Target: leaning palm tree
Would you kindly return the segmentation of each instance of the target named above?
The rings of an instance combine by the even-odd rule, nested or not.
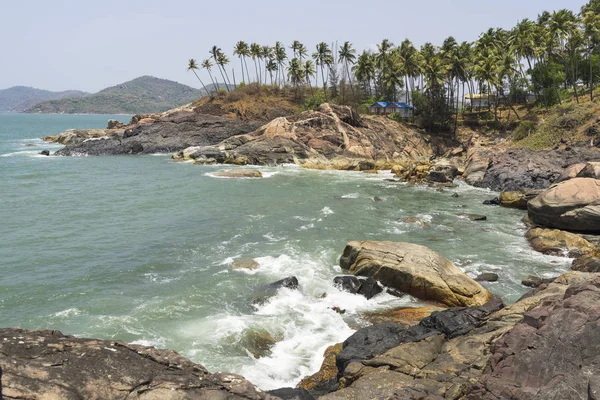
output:
[[[204,89],[207,95],[209,93],[207,89],[202,80],[201,80],[196,72],[197,69],[198,71],[198,66],[195,59],[189,59],[188,63],[188,67],[187,70],[189,71],[191,70],[200,82]]]
[[[260,86],[261,81],[261,77],[259,74],[259,69],[257,63],[257,58],[258,60],[261,56],[262,52],[262,47],[258,44],[253,42],[250,46],[250,55],[254,62],[256,75],[255,77]]]
[[[211,81],[213,84],[213,88],[217,90],[218,90],[218,86],[214,79],[213,78],[211,71],[211,69],[213,66],[213,65],[210,58],[207,59],[206,59],[201,63],[201,67],[207,70],[208,73],[211,79]]]
[[[229,58],[223,53],[221,52],[218,56],[217,64],[221,67],[222,71],[225,73],[226,81],[227,82],[231,85],[231,80],[230,82],[229,77],[227,72],[225,66],[229,64],[230,62]],[[228,91],[230,91],[229,86],[228,87]]]
[[[347,41],[339,49],[339,56],[338,62],[343,63],[348,79],[349,84],[352,92],[354,94],[350,72],[349,64],[354,64],[356,59],[356,50],[352,48],[352,44]]]
[[[209,53],[210,53],[215,63],[219,68],[219,70],[222,76],[222,78],[226,86],[228,93],[230,89],[227,81],[224,74],[223,68],[223,64],[219,62],[220,57],[222,53],[222,50],[216,46],[213,46]]]
[[[244,75],[244,64],[246,67],[246,76],[248,79],[247,81],[249,84],[250,80],[249,74],[247,69],[246,58],[250,56],[250,49],[247,43],[243,41],[238,41],[234,48],[233,54],[239,56],[240,60],[242,75],[242,80],[245,80]]]

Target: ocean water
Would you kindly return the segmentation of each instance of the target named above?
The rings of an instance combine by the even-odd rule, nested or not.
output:
[[[0,114],[0,326],[55,329],[78,336],[112,339],[173,349],[214,371],[239,372],[263,389],[295,385],[302,376],[318,371],[325,347],[343,340],[364,323],[359,316],[364,311],[422,304],[409,297],[399,299],[384,293],[372,299],[341,292],[332,285],[332,278],[342,272],[337,263],[346,243],[351,240],[379,240],[408,241],[423,244],[445,255],[473,277],[482,272],[498,272],[500,280],[485,286],[508,302],[516,301],[525,291],[519,281],[526,275],[554,276],[568,269],[569,259],[541,255],[531,250],[524,237],[523,211],[481,205],[495,193],[463,185],[443,192],[384,181],[390,174],[369,175],[360,173],[306,170],[295,166],[261,167],[265,179],[225,179],[212,176],[228,166],[203,166],[172,162],[168,155],[104,157],[48,157],[37,155],[43,149],[54,151],[61,146],[41,142],[40,137],[76,127],[104,127],[108,118],[128,120],[128,116]],[[265,303],[254,304],[260,286],[293,275],[299,279],[299,290],[282,289]],[[256,359],[249,350],[252,332],[267,333],[277,341],[268,355]],[[254,258],[260,267],[253,271],[233,271],[230,264],[237,258]],[[476,223],[455,214],[465,212],[486,214],[489,220]],[[423,219],[430,229],[398,221],[408,215]],[[334,306],[347,310],[343,316],[331,310]]]

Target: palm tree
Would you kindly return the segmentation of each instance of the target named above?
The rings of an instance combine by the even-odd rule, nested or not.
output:
[[[228,82],[225,78],[224,72],[223,68],[225,63],[220,63],[221,55],[223,54],[221,49],[216,46],[213,46],[209,53],[210,53],[217,66],[218,66],[224,82],[226,86],[228,93],[230,90],[228,83]]]
[[[206,59],[201,63],[201,67],[207,70],[213,84],[213,89],[214,87],[217,91],[218,90],[218,86],[212,76],[211,69],[213,65],[209,57],[208,59]]]
[[[255,65],[256,77],[258,83],[261,84],[261,77],[259,73],[259,69],[257,63],[257,58],[258,60],[261,56],[262,52],[262,47],[258,44],[253,42],[250,46],[250,53],[251,57],[253,60]]]
[[[311,94],[314,98],[314,94],[311,83],[311,79],[316,75],[315,65],[312,60],[306,60],[303,67],[303,73],[305,80],[309,86],[311,91]]]
[[[600,41],[600,15],[593,11],[584,11],[588,9],[584,6],[583,20],[584,30],[587,40],[589,64],[589,78],[590,100],[593,100],[594,77],[593,68],[593,57],[594,51]]]
[[[265,64],[265,83],[266,81],[267,70],[266,66],[269,61],[273,58],[273,49],[269,46],[262,46],[261,49],[261,59],[263,59]]]
[[[290,62],[287,69],[288,75],[289,80],[294,86],[296,90],[296,98],[298,94],[298,86],[304,79],[304,75],[303,66],[301,62],[298,58],[293,58]]]
[[[189,71],[191,70],[200,82],[204,89],[207,95],[209,93],[206,87],[203,82],[199,77],[196,72],[197,69],[198,71],[198,66],[195,59],[189,59],[188,63],[188,67],[187,70]]]
[[[244,75],[244,64],[246,67],[246,75],[248,79],[247,82],[250,83],[250,79],[247,67],[246,61],[246,57],[250,57],[250,49],[247,43],[243,41],[238,41],[234,48],[233,54],[238,56],[240,59],[241,68],[242,72],[242,80],[245,80]]]
[[[291,49],[293,50],[294,57],[299,58],[300,62],[301,61],[307,56],[307,49],[303,44],[296,40],[292,43]]]
[[[374,56],[366,51],[362,51],[364,52],[358,57],[356,64],[353,66],[352,70],[356,78],[359,82],[363,84],[363,88],[365,92],[368,90],[369,95],[372,96],[371,80],[375,79],[376,69],[376,61]]]
[[[286,51],[284,46],[281,42],[277,41],[274,47],[274,54],[275,60],[278,66],[278,69],[277,73],[279,78],[278,84],[281,85],[281,79],[285,80],[285,61],[287,57]]]
[[[225,65],[228,65],[230,62],[229,58],[223,53],[219,53],[217,63],[222,70],[225,74],[226,79],[229,84],[230,86],[231,84],[229,77],[225,68]],[[228,91],[230,91],[229,87],[228,86]]]
[[[346,75],[347,73],[348,81],[352,92],[354,95],[350,73],[349,64],[354,64],[356,59],[356,50],[352,48],[352,44],[347,41],[339,49],[339,56],[338,62],[343,63],[345,67]]]
[[[278,71],[278,67],[279,68],[277,63],[274,59],[270,59],[268,63],[266,65],[266,70],[269,72],[271,84],[273,87],[273,73]]]
[[[325,100],[327,100],[327,82],[325,78],[324,71],[324,67],[329,65],[333,62],[333,58],[331,50],[326,42],[322,42],[316,45],[316,52],[313,53],[312,57],[315,61],[316,65],[320,67],[323,86],[325,96]],[[317,76],[317,85],[318,83],[318,74]]]

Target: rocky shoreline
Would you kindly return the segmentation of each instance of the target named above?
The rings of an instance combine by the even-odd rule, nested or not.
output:
[[[74,338],[52,331],[0,330],[0,393],[7,398],[73,398],[340,399],[560,399],[599,398],[600,382],[596,379],[600,357],[595,332],[599,316],[600,290],[600,150],[591,148],[564,148],[536,152],[526,149],[501,149],[475,141],[462,144],[446,138],[435,138],[379,117],[359,117],[348,108],[324,104],[319,109],[290,116],[280,115],[269,121],[246,121],[228,116],[206,114],[186,107],[159,115],[137,116],[126,127],[112,121],[105,130],[70,131],[45,139],[66,145],[56,155],[88,155],[172,153],[175,160],[190,160],[200,164],[271,165],[291,162],[308,168],[352,170],[376,173],[379,169],[391,169],[397,181],[438,186],[440,191],[458,178],[470,184],[502,192],[488,203],[526,210],[525,222],[531,227],[526,236],[535,250],[543,253],[575,258],[571,271],[548,281],[533,276],[522,283],[536,287],[514,304],[507,306],[442,256],[422,246],[406,243],[378,242],[350,242],[340,258],[340,267],[359,278],[338,280],[344,289],[370,297],[383,290],[378,285],[431,302],[430,306],[408,312],[393,310],[377,315],[372,326],[360,329],[343,343],[328,348],[320,371],[302,380],[297,388],[284,388],[266,394],[241,377],[229,374],[213,374],[175,353],[116,342]],[[235,177],[249,177],[241,169],[224,172]],[[54,397],[40,397],[39,392],[57,393]]]

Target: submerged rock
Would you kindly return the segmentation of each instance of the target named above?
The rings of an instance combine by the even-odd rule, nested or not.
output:
[[[41,155],[48,156],[50,155],[50,151],[48,150],[42,150],[39,154]]]
[[[458,213],[457,216],[466,218],[471,220],[472,221],[483,221],[487,220],[487,216],[483,215],[467,213]]]
[[[236,259],[232,262],[231,267],[234,270],[249,270],[251,271],[259,268],[260,264],[253,259],[251,258],[238,258],[240,259]]]
[[[213,175],[220,177],[237,178],[262,178],[263,176],[261,172],[257,170],[237,169],[232,169],[230,170],[217,172]]]
[[[269,284],[264,285],[255,291],[255,299],[252,304],[261,304],[266,302],[270,298],[276,295],[279,289],[286,288],[292,290],[297,290],[299,283],[295,276],[291,276]]]
[[[173,351],[123,343],[119,341],[86,339],[65,335],[55,330],[45,330],[31,331],[14,328],[2,328],[0,332],[0,365],[1,373],[0,398],[41,399],[154,399],[177,400],[191,399],[272,400],[277,398],[262,392],[241,376],[227,373],[209,373],[202,365],[196,364]]]
[[[600,232],[600,180],[589,178],[574,178],[555,185],[529,202],[528,211],[530,219],[537,224],[549,227],[572,231],[591,232]]]
[[[247,329],[242,335],[239,345],[248,351],[255,358],[259,358],[270,355],[270,349],[278,342],[270,333],[265,330],[259,329]]]
[[[399,221],[404,223],[411,224],[415,224],[425,229],[426,228],[430,228],[430,226],[426,222],[421,219],[417,217],[404,217],[399,219]]]
[[[400,242],[355,241],[347,244],[340,261],[340,266],[356,275],[371,277],[379,281],[383,284],[424,300],[436,301],[449,306],[482,305],[492,298],[491,294],[484,288],[465,274],[457,267],[444,257],[424,246]]]
[[[487,272],[489,273],[483,273],[477,276],[475,279],[477,281],[495,282],[498,281],[499,277],[496,273],[491,273]]]

